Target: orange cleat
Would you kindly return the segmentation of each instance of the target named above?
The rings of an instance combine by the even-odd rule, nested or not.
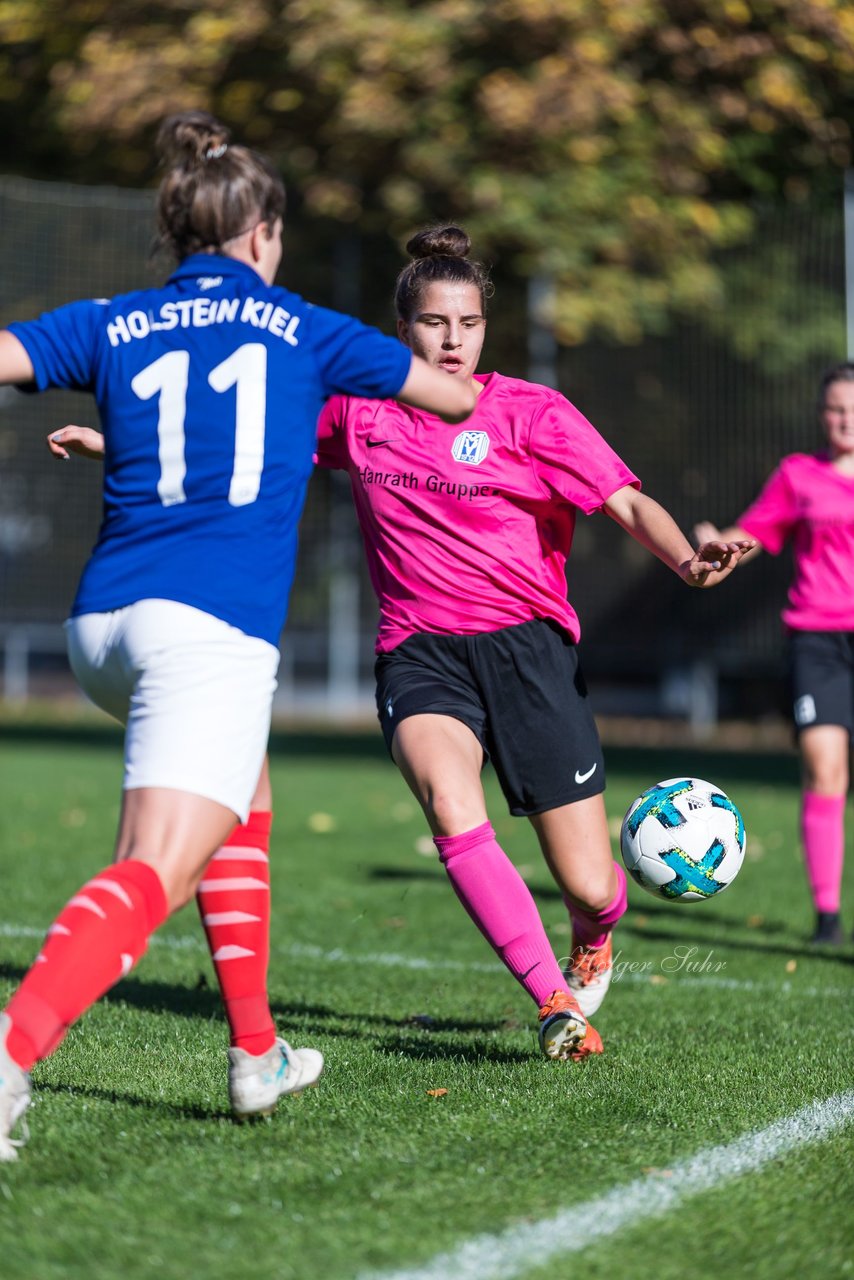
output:
[[[574,945],[563,974],[567,984],[585,1016],[590,1016],[598,1010],[607,993],[613,973],[612,936],[609,932],[605,943],[597,948],[580,944]]]
[[[539,1043],[544,1056],[559,1060],[579,1060],[593,1053],[601,1053],[603,1049],[601,1038],[598,1033],[587,1021],[576,998],[564,991],[556,990],[539,1010]]]

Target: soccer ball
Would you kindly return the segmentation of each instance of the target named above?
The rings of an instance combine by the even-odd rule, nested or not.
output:
[[[742,865],[746,836],[743,820],[737,808],[721,789],[699,778],[683,777],[659,782],[642,793],[631,805],[623,821],[620,840],[622,857],[628,872],[641,887],[655,896],[678,902],[702,901],[722,891],[732,882]]]

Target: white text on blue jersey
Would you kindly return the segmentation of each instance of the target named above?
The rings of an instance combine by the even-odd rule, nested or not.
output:
[[[164,303],[157,313],[134,310],[125,315],[117,314],[107,325],[107,335],[112,347],[138,339],[143,339],[156,332],[178,328],[203,327],[238,321],[266,331],[292,346],[300,345],[295,333],[301,319],[269,301],[257,300],[250,296],[244,299],[199,297]]]

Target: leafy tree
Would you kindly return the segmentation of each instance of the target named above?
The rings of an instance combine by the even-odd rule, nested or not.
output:
[[[185,106],[206,106],[276,158],[308,212],[365,234],[401,236],[426,220],[452,218],[463,221],[481,251],[518,275],[546,274],[556,282],[553,321],[560,340],[574,345],[595,331],[626,343],[662,329],[674,314],[720,313],[727,295],[717,251],[750,241],[760,203],[838,200],[841,170],[851,162],[851,102],[854,98],[854,7],[846,0],[390,0],[125,0],[4,0],[0,5],[0,42],[4,46],[0,114],[8,137],[17,124],[18,150],[7,148],[7,166],[137,184],[151,180],[151,131],[165,112]]]

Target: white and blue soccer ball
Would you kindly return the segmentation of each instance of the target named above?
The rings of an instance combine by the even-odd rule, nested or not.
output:
[[[702,901],[720,893],[733,881],[743,862],[746,838],[743,819],[735,805],[721,789],[710,783],[694,777],[682,777],[662,781],[647,789],[632,803],[623,821],[620,840],[622,857],[628,872],[642,888],[657,897],[678,902]]]

